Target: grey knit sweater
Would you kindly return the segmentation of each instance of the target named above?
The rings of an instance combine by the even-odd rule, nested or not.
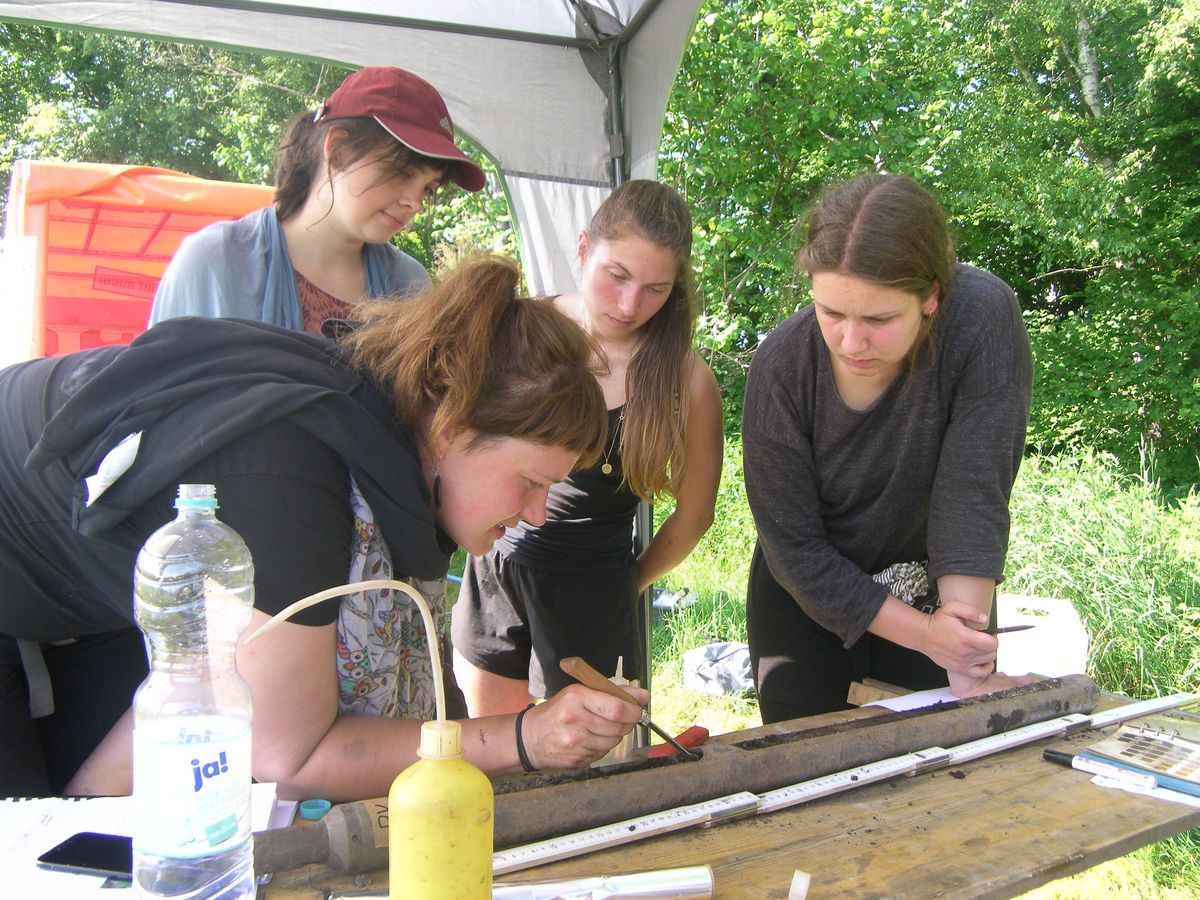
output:
[[[1003,281],[984,271],[959,264],[948,297],[939,310],[938,352],[903,371],[870,408],[855,412],[842,402],[811,305],[789,318],[765,339],[752,361],[743,418],[745,481],[761,547],[773,576],[814,620],[852,646],[877,614],[889,591],[869,577],[894,563],[928,559],[930,581],[948,573],[1002,579],[1009,529],[1008,501],[1022,454],[1030,404],[1032,363],[1028,339],[1014,293]]]

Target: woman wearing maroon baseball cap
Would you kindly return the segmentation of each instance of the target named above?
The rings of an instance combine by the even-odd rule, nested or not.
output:
[[[325,319],[346,317],[357,303],[369,298],[415,294],[430,286],[428,274],[416,260],[391,245],[391,238],[407,227],[441,186],[451,181],[472,192],[484,187],[484,171],[455,146],[452,121],[438,90],[418,76],[396,67],[368,67],[351,74],[316,111],[301,112],[291,123],[275,157],[275,204],[238,220],[211,225],[185,239],[164,274],[155,297],[149,323],[187,315],[248,318],[318,334]]]

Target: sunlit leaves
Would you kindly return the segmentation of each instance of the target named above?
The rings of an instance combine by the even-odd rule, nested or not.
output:
[[[1195,399],[1200,369],[1200,297],[1196,293],[1200,224],[1200,87],[1196,50],[1200,0],[934,0],[922,3],[852,0],[831,4],[810,0],[709,0],[678,76],[664,129],[660,173],[685,191],[697,214],[697,252],[706,299],[705,343],[722,373],[734,420],[741,400],[737,377],[761,335],[804,300],[791,270],[792,226],[820,184],[871,169],[907,172],[937,191],[952,215],[961,257],[991,269],[1014,285],[1031,319],[1040,368],[1031,441],[1046,447],[1092,442],[1135,464],[1145,440],[1160,448],[1159,465],[1183,481],[1194,480],[1199,419]],[[1089,52],[1094,56],[1099,116],[1084,96]]]

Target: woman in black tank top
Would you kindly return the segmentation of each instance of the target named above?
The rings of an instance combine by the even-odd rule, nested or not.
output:
[[[488,556],[469,558],[454,616],[455,672],[474,716],[522,709],[536,697],[549,697],[573,680],[559,672],[559,659],[579,655],[605,674],[614,675],[620,658],[626,677],[638,677],[642,669],[643,643],[637,629],[637,595],[685,558],[712,522],[723,449],[720,393],[711,369],[692,349],[696,291],[690,265],[692,223],[685,203],[673,189],[652,181],[632,181],[619,188],[603,203],[579,239],[580,291],[552,299],[557,307],[581,325],[602,349],[606,366],[598,377],[610,412],[607,451],[596,465],[551,488],[545,522],[524,522],[507,532]],[[631,530],[637,503],[664,494],[675,497],[675,509],[646,548],[634,557]]]

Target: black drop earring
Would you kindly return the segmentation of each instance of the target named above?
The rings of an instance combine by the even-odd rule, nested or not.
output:
[[[440,465],[435,465],[435,474],[432,488],[434,509],[440,509],[442,496],[441,495]]]

